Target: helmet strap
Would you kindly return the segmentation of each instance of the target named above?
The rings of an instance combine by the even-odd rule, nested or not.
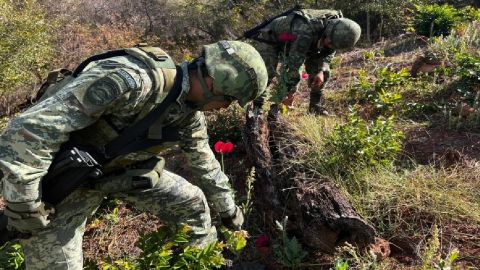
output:
[[[198,109],[202,107],[206,104],[212,101],[222,101],[226,100],[224,96],[219,96],[213,95],[213,94],[209,89],[205,80],[205,78],[203,74],[202,68],[205,64],[204,57],[200,58],[196,61],[197,69],[197,76],[200,83],[200,85],[204,95],[204,100],[200,102],[195,103],[194,107]]]

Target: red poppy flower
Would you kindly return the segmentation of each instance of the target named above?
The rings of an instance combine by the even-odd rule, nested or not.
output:
[[[225,142],[219,141],[215,143],[214,148],[215,152],[223,154],[227,154],[232,152],[234,148],[234,145],[230,142]]]
[[[291,33],[290,33],[283,32],[279,34],[278,40],[282,42],[292,42],[296,40],[297,38],[297,36]]]
[[[301,74],[301,79],[304,80],[308,80],[309,76],[309,74],[304,72]]]
[[[267,235],[262,235],[258,237],[255,242],[255,246],[258,248],[259,247],[266,247],[270,245],[270,240]]]
[[[214,146],[214,148],[215,152],[220,153],[221,153],[222,148],[225,143],[221,141],[217,141]]]

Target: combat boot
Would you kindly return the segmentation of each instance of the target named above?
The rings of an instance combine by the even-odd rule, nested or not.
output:
[[[308,112],[312,114],[319,115],[329,115],[328,111],[325,110],[323,106],[324,100],[322,91],[316,91],[310,93],[310,100]]]

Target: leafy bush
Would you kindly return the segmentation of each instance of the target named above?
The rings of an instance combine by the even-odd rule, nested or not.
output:
[[[294,235],[291,239],[287,234],[287,228],[288,216],[286,216],[282,222],[276,221],[277,228],[281,233],[281,239],[275,245],[275,255],[283,265],[292,269],[297,269],[300,267],[302,260],[309,254],[305,251],[304,251],[301,245]]]
[[[455,58],[457,66],[457,74],[461,76],[464,80],[470,81],[474,83],[480,83],[480,57],[476,57],[476,56],[464,53],[460,53],[462,54],[457,54]]]
[[[431,5],[416,5],[417,12],[414,19],[414,28],[418,34],[431,37],[432,36],[444,36],[449,35],[455,24],[459,20],[458,15],[458,11],[453,7],[447,4],[441,6],[437,4]]]
[[[241,107],[237,105],[233,105],[225,109],[216,112],[216,113],[207,115],[208,127],[208,132],[210,140],[211,145],[218,141],[229,141],[235,143],[242,142],[242,128],[244,125],[244,111]]]
[[[375,83],[375,89],[377,92],[382,90],[380,89],[389,89],[393,87],[402,85],[407,82],[410,76],[410,74],[408,70],[404,68],[400,70],[397,72],[393,71],[387,67],[381,69],[377,76],[378,78],[376,82]]]
[[[4,246],[0,248],[0,269],[9,270],[14,270],[25,269],[24,258],[22,247],[17,243],[8,243]]]
[[[385,119],[378,119],[370,123],[361,119],[357,115],[355,111],[349,115],[347,123],[337,127],[327,140],[326,147],[325,164],[326,168],[337,175],[344,175],[352,170],[352,166],[363,167],[375,167],[388,166],[392,164],[401,149],[402,141],[404,137],[403,133],[394,129],[393,121],[393,117]]]
[[[421,269],[424,270],[430,270],[437,269],[441,270],[460,269],[453,266],[455,261],[458,259],[459,251],[456,249],[450,251],[448,255],[443,259],[442,257],[440,244],[439,233],[439,229],[435,224],[432,229],[432,237],[428,242],[423,253],[421,258],[423,263]]]
[[[416,5],[417,12],[414,18],[414,27],[417,33],[422,35],[431,37],[438,36],[446,36],[450,34],[454,28],[458,28],[462,24],[478,20],[480,20],[480,10],[474,8],[470,6],[467,6],[461,9],[457,9],[447,4],[442,5],[435,4],[431,5]]]
[[[375,79],[369,79],[367,70],[360,70],[357,83],[353,85],[349,92],[350,97],[358,101],[367,101],[372,102],[379,111],[380,112],[386,112],[392,109],[394,105],[401,100],[401,96],[397,91],[399,87],[404,85],[409,81],[410,75],[407,69],[402,69],[397,72],[393,71],[389,68],[385,67],[378,72]]]
[[[142,251],[138,259],[127,258],[110,262],[103,262],[100,267],[105,270],[127,270],[166,269],[187,269],[204,270],[218,268],[225,264],[225,260],[222,255],[222,251],[226,248],[235,254],[239,254],[246,245],[246,232],[242,231],[236,232],[231,232],[227,230],[222,230],[227,240],[226,244],[216,241],[209,244],[202,248],[188,244],[191,230],[187,225],[174,232],[167,227],[162,227],[156,232],[142,236],[137,245]],[[96,266],[89,266],[95,270]]]
[[[114,270],[127,269],[139,270],[144,269],[208,269],[217,268],[224,264],[224,260],[221,254],[224,244],[217,242],[213,242],[203,248],[187,245],[190,231],[189,227],[185,226],[173,233],[168,227],[162,227],[156,232],[143,236],[139,241],[137,245],[143,250],[138,260],[132,260],[128,258],[111,262],[103,262],[102,269]]]
[[[33,0],[16,2],[7,0],[0,0],[0,14],[2,22],[0,25],[0,60],[0,93],[10,92],[15,91],[18,86],[32,84],[41,79],[48,68],[53,55],[52,34],[52,24],[45,17],[41,7]]]

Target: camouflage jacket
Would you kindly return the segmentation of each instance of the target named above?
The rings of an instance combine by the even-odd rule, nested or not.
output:
[[[84,142],[97,146],[105,144],[117,136],[117,130],[122,130],[152,109],[158,97],[152,87],[153,81],[148,75],[150,71],[144,63],[130,55],[114,57],[91,63],[79,76],[63,87],[60,91],[36,104],[10,122],[0,139],[0,168],[4,175],[4,198],[9,201],[20,202],[37,200],[41,198],[40,181],[47,171],[55,154],[63,143],[67,142],[72,137],[83,138]],[[161,130],[176,127],[179,131],[179,141],[171,142],[116,158],[106,166],[106,170],[115,170],[123,165],[141,161],[160,155],[162,151],[178,144],[185,154],[191,168],[198,178],[196,183],[204,192],[208,201],[217,212],[230,212],[235,209],[233,195],[226,176],[221,170],[220,166],[208,144],[208,137],[204,114],[189,108],[185,98],[190,89],[188,73],[185,62],[182,66],[183,72],[182,93],[163,119],[159,119],[150,129],[161,135]]]
[[[329,65],[335,54],[335,50],[319,47],[319,41],[322,37],[326,24],[329,19],[341,17],[341,12],[334,10],[324,10],[302,9],[288,15],[277,18],[260,30],[259,39],[278,47],[279,52],[286,51],[286,57],[284,60],[286,71],[287,87],[292,88],[299,82],[300,78],[299,71],[308,58],[308,63],[314,66],[308,68],[316,73],[320,71],[329,71]],[[293,34],[295,40],[288,42],[282,42],[281,37],[282,34]]]

